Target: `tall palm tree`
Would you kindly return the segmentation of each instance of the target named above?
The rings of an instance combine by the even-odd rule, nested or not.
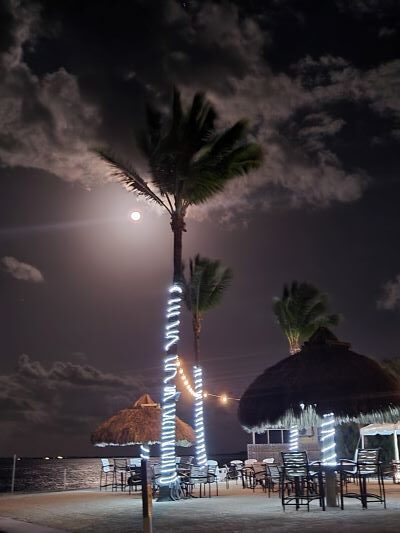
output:
[[[163,488],[176,481],[174,448],[175,418],[175,381],[179,335],[180,296],[182,279],[182,235],[185,230],[185,219],[188,207],[201,204],[223,190],[225,185],[234,178],[260,166],[262,157],[260,145],[246,142],[247,124],[243,119],[223,131],[218,131],[216,125],[217,113],[202,93],[196,93],[188,109],[183,108],[179,91],[174,89],[171,113],[165,114],[148,105],[146,130],[138,137],[138,145],[147,159],[151,175],[150,184],[146,182],[131,162],[107,150],[98,150],[98,155],[109,164],[112,174],[123,182],[127,188],[164,208],[170,216],[173,238],[173,285],[170,289],[173,297],[168,300],[166,335],[164,370],[162,457],[161,472],[166,474],[159,479]]]
[[[190,259],[190,278],[185,281],[185,302],[188,309],[192,315],[192,322],[194,342],[194,367],[193,371],[196,397],[195,410],[196,454],[196,463],[200,465],[206,464],[207,458],[204,431],[203,396],[203,388],[202,369],[200,364],[199,351],[199,344],[203,318],[205,313],[215,307],[220,303],[224,293],[231,281],[232,277],[232,270],[221,265],[220,261],[201,257],[198,253],[194,259]]]
[[[328,299],[326,294],[322,293],[314,286],[306,282],[298,283],[297,281],[293,281],[290,287],[286,284],[284,285],[282,297],[273,299],[273,311],[279,324],[286,336],[289,342],[290,354],[294,354],[300,351],[302,342],[310,338],[313,333],[321,326],[329,327],[338,325],[341,316],[337,314],[327,314],[328,304]]]

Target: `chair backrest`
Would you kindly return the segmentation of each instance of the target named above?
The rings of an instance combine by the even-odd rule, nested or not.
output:
[[[244,461],[244,465],[246,466],[250,466],[258,462],[257,459],[248,459]]]
[[[181,457],[176,456],[176,464],[179,464],[181,461]]]
[[[218,462],[215,460],[207,460],[207,464],[210,466],[218,466]]]
[[[287,476],[292,477],[306,476],[308,473],[308,461],[307,452],[302,451],[300,452],[281,452],[284,471]]]
[[[114,458],[114,468],[118,470],[127,470],[128,466],[128,462],[126,458]]]
[[[179,463],[182,464],[188,464],[188,465],[192,464],[193,458],[195,457],[191,456],[183,456],[185,457],[181,457]]]
[[[359,472],[363,474],[371,474],[376,473],[379,465],[381,461],[381,448],[375,449],[358,449],[356,461]]]
[[[129,458],[129,466],[132,467],[141,466],[141,458]]]
[[[234,460],[230,461],[230,464],[236,466],[237,468],[243,466],[243,461],[239,460]]]
[[[273,458],[264,458],[262,462],[266,464],[270,464],[274,463],[275,459]]]
[[[190,472],[190,480],[193,482],[203,482],[208,476],[209,469],[208,465],[197,466],[195,465],[191,465]]]
[[[281,469],[277,465],[267,464],[267,472],[271,479],[279,479],[281,474]]]
[[[107,458],[101,458],[102,469],[105,473],[109,472],[113,470],[113,466],[111,464],[109,459]]]

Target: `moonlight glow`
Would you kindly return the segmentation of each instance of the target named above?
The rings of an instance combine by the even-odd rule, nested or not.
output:
[[[130,217],[131,221],[136,222],[140,221],[141,217],[141,213],[137,211],[133,211],[130,213]]]

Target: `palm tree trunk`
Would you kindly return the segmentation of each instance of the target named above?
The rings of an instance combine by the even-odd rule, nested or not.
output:
[[[182,236],[184,231],[186,231],[185,223],[184,219],[184,215],[174,212],[171,216],[171,226],[173,233],[174,237],[173,256],[173,283],[182,283]]]
[[[178,357],[178,346],[180,334],[180,315],[182,299],[182,234],[185,230],[184,215],[174,212],[171,216],[171,227],[174,235],[173,256],[174,271],[173,276],[173,284],[169,290],[167,313],[166,338],[164,366],[164,380],[162,408],[161,464],[161,469],[159,501],[165,501],[173,499],[171,493],[177,483],[175,454],[176,428],[175,416],[177,396],[176,389],[176,380]]]
[[[201,324],[199,320],[199,319],[194,317],[193,320],[193,327],[194,349],[194,362],[196,367],[199,366],[199,345],[201,328]]]

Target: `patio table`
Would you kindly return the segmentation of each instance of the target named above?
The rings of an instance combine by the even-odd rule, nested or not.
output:
[[[354,464],[349,462],[348,464],[344,463],[343,464],[337,463],[330,464],[316,463],[310,463],[310,469],[314,471],[322,471],[325,475],[325,489],[326,507],[339,507],[337,499],[337,486],[336,473],[342,471],[346,471],[350,469],[354,468]]]

